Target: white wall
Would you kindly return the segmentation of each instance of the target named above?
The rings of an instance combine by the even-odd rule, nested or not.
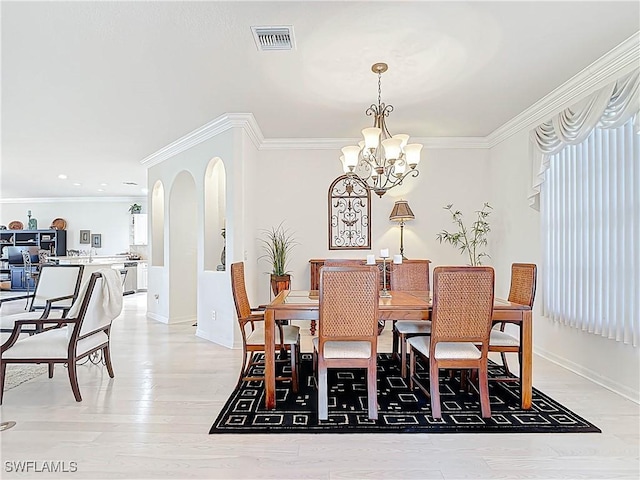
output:
[[[441,229],[452,227],[449,213],[442,208],[451,202],[462,210],[468,223],[472,221],[474,211],[481,208],[483,203],[490,200],[489,183],[490,178],[488,150],[472,149],[424,149],[418,178],[409,178],[405,184],[386,193],[382,198],[372,194],[371,204],[372,250],[328,250],[328,188],[335,179],[342,174],[338,150],[260,150],[256,173],[252,175],[254,187],[248,191],[247,205],[253,218],[253,240],[258,256],[262,254],[256,238],[261,234],[260,230],[276,226],[281,222],[292,231],[300,244],[294,250],[289,268],[292,273],[292,289],[308,289],[310,280],[309,260],[315,258],[364,258],[369,253],[379,254],[381,248],[389,248],[390,253],[399,253],[400,228],[388,219],[395,201],[401,198],[407,200],[417,219],[406,223],[404,234],[404,249],[406,258],[427,258],[433,262],[432,266],[447,264],[466,264],[466,259],[453,247],[447,244],[440,245],[435,236]],[[259,304],[270,300],[269,265],[265,260],[259,260],[258,267]]]
[[[542,267],[540,213],[529,207],[527,199],[531,184],[531,170],[529,156],[528,131],[522,131],[491,149],[492,181],[492,202],[497,214],[494,219],[492,250],[496,276],[496,292],[508,292],[508,274],[511,262],[532,262]],[[556,323],[541,315],[542,298],[541,268],[539,268],[537,294],[534,309],[534,352],[583,375],[636,401],[640,401],[640,349]]]
[[[22,221],[26,229],[27,223],[27,211],[31,210],[33,218],[38,220],[38,229],[47,229],[55,218],[63,218],[67,224],[67,249],[78,249],[87,250],[91,245],[79,243],[79,230],[90,230],[92,234],[102,234],[102,248],[96,250],[99,255],[110,255],[129,251],[129,228],[130,214],[128,210],[132,203],[140,203],[143,207],[143,212],[147,211],[146,198],[137,197],[121,199],[75,199],[71,198],[46,200],[32,200],[0,204],[0,224],[7,225],[14,220]]]

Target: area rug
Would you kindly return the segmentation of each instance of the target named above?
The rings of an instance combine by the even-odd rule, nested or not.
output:
[[[47,365],[37,364],[30,365],[26,364],[25,365],[15,364],[8,364],[6,369],[5,382],[5,391],[14,388],[47,372],[48,367]]]
[[[263,381],[244,382],[232,393],[210,430],[210,434],[229,433],[472,433],[525,433],[600,432],[600,429],[538,390],[533,389],[533,406],[529,411],[520,408],[520,382],[489,382],[492,417],[487,419],[481,418],[478,394],[472,390],[460,390],[460,376],[441,375],[440,382],[442,420],[431,417],[430,400],[420,389],[411,390],[407,380],[401,377],[399,361],[388,354],[378,354],[378,393],[379,419],[375,421],[368,418],[365,370],[329,370],[329,420],[317,421],[317,392],[310,354],[303,354],[300,368],[300,388],[297,394],[292,393],[289,382],[278,382],[276,388],[277,406],[275,410],[265,410]],[[418,373],[424,384],[428,385],[428,371],[419,363]],[[497,365],[491,364],[490,377],[502,374]]]

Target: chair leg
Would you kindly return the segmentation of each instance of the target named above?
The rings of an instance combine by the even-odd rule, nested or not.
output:
[[[395,327],[397,322],[395,319],[392,324],[393,325],[392,330],[392,352],[394,358],[398,355],[399,346],[398,341],[399,343],[399,337]]]
[[[327,369],[323,362],[318,361],[318,420],[328,420],[328,397],[327,374]]]
[[[6,371],[6,366],[7,366],[6,362],[4,362],[0,361],[0,405],[2,405],[3,394],[4,392],[4,387]]]
[[[479,385],[480,393],[481,413],[483,418],[490,418],[491,416],[490,402],[488,390],[488,370],[486,361],[480,365],[479,370]]]
[[[409,372],[410,389],[413,390],[414,388],[414,382],[415,368],[416,362],[415,353],[413,347],[411,347],[410,350],[410,374]]]
[[[441,411],[439,388],[439,369],[436,363],[430,358],[430,388],[431,404],[432,414],[433,418],[438,419],[442,418]]]
[[[107,344],[103,349],[103,356],[105,360],[105,364],[110,378],[114,378],[114,374],[112,364],[109,345]]]
[[[76,362],[74,358],[73,361],[68,361],[68,373],[72,390],[74,394],[76,401],[78,402],[82,401],[82,399],[79,388],[77,376]]]
[[[249,362],[248,351],[247,353],[246,347],[243,346],[243,362],[239,376],[238,382],[238,386],[242,382],[244,377],[246,376],[246,372],[248,368]]]
[[[378,419],[377,392],[377,366],[375,360],[368,368],[368,413],[369,419],[376,420]]]
[[[407,373],[407,365],[406,356],[407,340],[404,334],[399,334],[400,349],[401,363],[401,376],[406,379]]]
[[[505,373],[507,376],[511,373],[509,369],[505,352],[501,352],[501,357],[503,366]]]
[[[48,366],[48,378],[53,378],[54,370],[54,363],[49,363]]]
[[[297,360],[298,350],[296,345],[292,344],[290,347],[291,351],[291,357],[290,362],[291,360],[292,378],[292,389],[294,393],[298,393],[298,381],[297,364]]]

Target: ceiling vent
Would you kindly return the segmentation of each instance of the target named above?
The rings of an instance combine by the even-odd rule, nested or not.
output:
[[[259,51],[284,50],[290,50],[295,49],[295,45],[292,26],[261,26],[259,27],[251,27],[255,43]]]

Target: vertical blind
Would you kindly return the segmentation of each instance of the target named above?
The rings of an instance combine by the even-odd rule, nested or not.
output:
[[[586,140],[576,145],[568,145],[551,157],[541,194],[543,245],[543,306],[545,315],[556,321],[596,334],[637,346],[640,335],[640,135],[634,133],[633,118],[620,127],[607,129],[595,128]]]

